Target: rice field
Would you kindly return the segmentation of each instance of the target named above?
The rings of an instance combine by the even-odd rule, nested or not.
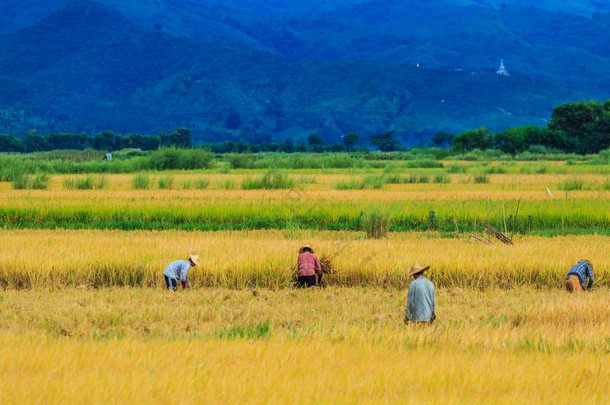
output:
[[[253,290],[197,289],[170,294],[160,289],[127,288],[3,291],[1,295],[0,366],[4,372],[0,384],[0,395],[5,401],[59,403],[71,402],[188,403],[493,403],[573,403],[586,399],[586,403],[603,404],[609,400],[610,314],[607,289],[567,298],[558,288],[543,292],[526,288],[480,292],[467,289],[438,289],[438,320],[426,329],[401,324],[406,298],[405,290],[331,287],[323,290]]]
[[[412,263],[418,262],[433,266],[432,279],[438,286],[483,289],[494,287],[513,288],[523,284],[539,288],[561,288],[566,271],[580,259],[586,258],[594,263],[598,286],[610,285],[610,238],[606,236],[567,236],[551,238],[532,236],[518,237],[511,247],[500,243],[489,246],[456,238],[441,238],[425,233],[399,233],[380,240],[368,239],[364,233],[344,232],[322,232],[294,229],[294,230],[202,232],[170,231],[0,230],[0,286],[13,288],[144,286],[159,287],[164,283],[161,273],[169,261],[186,257],[186,250],[196,251],[202,258],[201,266],[193,270],[190,277],[196,286],[235,288],[260,288],[281,289],[291,287],[298,248],[305,243],[311,244],[319,256],[325,254],[332,258],[337,273],[327,277],[329,285],[406,288],[410,281],[406,276]]]
[[[0,181],[0,397],[3,403],[544,403],[609,403],[610,399],[610,185],[608,166],[560,162],[388,162],[358,162],[361,167],[304,169],[231,169],[224,163],[206,170],[100,174],[48,174],[37,187],[16,188],[10,181]],[[428,276],[437,287],[437,319],[432,326],[421,328],[402,324],[409,282],[408,271],[413,262],[432,266]],[[303,290],[293,288],[297,251],[305,243],[332,260],[335,272],[324,277],[328,287]],[[166,292],[162,272],[170,261],[185,258],[187,250],[201,255],[201,264],[189,273],[194,289]],[[582,258],[594,263],[595,287],[590,293],[568,295],[562,281],[570,267]],[[466,232],[486,240],[480,225],[486,221],[513,239],[514,245],[476,243]],[[366,231],[372,217],[389,224],[379,239]]]

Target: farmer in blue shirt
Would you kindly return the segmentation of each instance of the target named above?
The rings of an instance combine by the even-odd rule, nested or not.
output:
[[[180,280],[183,288],[190,288],[191,283],[187,275],[188,271],[193,267],[199,264],[200,259],[198,255],[192,255],[189,253],[189,260],[180,260],[170,263],[163,272],[166,284],[168,289],[174,291],[177,287],[177,281]]]
[[[416,263],[412,267],[409,276],[413,276],[415,280],[411,282],[409,287],[406,311],[404,321],[405,325],[409,322],[422,324],[430,324],[436,319],[435,306],[435,289],[433,283],[424,277],[423,273],[431,267],[429,266],[424,267]]]
[[[571,268],[565,279],[566,290],[570,293],[590,290],[594,282],[594,278],[592,269],[593,267],[590,261],[586,260],[581,260]]]

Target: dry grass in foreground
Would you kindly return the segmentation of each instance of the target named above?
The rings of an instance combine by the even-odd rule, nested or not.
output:
[[[84,289],[0,291],[0,370],[0,395],[4,403],[188,403],[578,403],[607,403],[610,398],[607,382],[610,377],[610,306],[607,289],[572,296],[562,291],[510,290],[490,290],[485,293],[460,289],[438,289],[438,322],[425,329],[404,326],[401,322],[406,296],[405,291],[364,288],[330,288],[292,291],[203,289],[172,293],[156,289]]]

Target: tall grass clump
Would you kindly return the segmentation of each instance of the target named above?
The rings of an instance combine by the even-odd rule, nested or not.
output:
[[[232,190],[236,188],[236,183],[233,179],[229,178],[226,178],[218,183],[218,188],[225,190]]]
[[[146,173],[138,173],[136,174],[135,174],[132,181],[133,187],[135,189],[148,189],[150,186],[150,176]]]
[[[361,214],[361,230],[365,232],[368,238],[376,239],[380,239],[386,237],[391,223],[391,219],[389,215],[382,212],[378,210],[374,210],[369,212]]]
[[[474,183],[480,184],[485,183],[489,183],[489,179],[487,174],[485,173],[474,174],[473,179]]]
[[[417,184],[430,183],[431,179],[429,175],[425,174],[416,173],[412,173],[407,177],[405,179],[405,183],[413,184]]]
[[[589,163],[593,165],[610,165],[610,148],[600,151],[598,155],[592,159],[591,159]]]
[[[15,173],[12,177],[11,183],[13,189],[48,189],[49,178],[48,174],[39,172],[34,175],[27,175],[23,173]]]
[[[248,178],[243,181],[241,186],[243,190],[264,189],[286,189],[294,187],[296,183],[296,180],[279,171],[274,170],[270,170],[262,176],[258,178]]]
[[[386,177],[382,175],[368,175],[360,178],[352,177],[351,179],[344,181],[339,181],[334,184],[334,188],[338,190],[351,190],[374,189],[381,189],[386,182]]]
[[[492,165],[487,167],[486,167],[484,171],[487,174],[506,174],[507,172],[506,168],[502,166]]]
[[[559,188],[564,191],[575,191],[582,190],[586,188],[586,186],[582,179],[576,178],[569,178],[571,179],[566,179],[566,180],[559,183]]]
[[[364,184],[361,180],[354,177],[350,178],[352,179],[337,181],[334,185],[334,189],[339,190],[360,190],[364,189]]]
[[[459,164],[453,164],[445,168],[450,173],[458,174],[459,173],[465,173],[467,169],[467,167],[463,165]]]
[[[193,183],[193,187],[196,189],[205,189],[209,187],[210,182],[208,179],[202,178],[197,178]]]
[[[363,177],[362,182],[364,184],[364,188],[369,189],[381,189],[385,183],[385,177],[381,175],[367,175]]]
[[[63,185],[64,189],[77,190],[102,189],[107,188],[108,182],[105,176],[100,176],[88,175],[84,177],[68,178],[64,179]]]
[[[441,174],[434,175],[433,179],[433,183],[442,184],[446,184],[450,183],[450,178],[447,174],[443,173],[439,173]]]
[[[161,189],[172,189],[174,184],[174,180],[173,176],[166,175],[168,176],[163,176],[159,177],[158,182],[158,188]]]

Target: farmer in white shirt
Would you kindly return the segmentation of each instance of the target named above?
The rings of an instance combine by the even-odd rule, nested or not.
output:
[[[180,260],[170,263],[163,272],[166,284],[169,290],[175,291],[177,287],[177,281],[180,280],[183,288],[190,288],[191,283],[187,275],[189,270],[193,267],[199,264],[200,259],[198,255],[191,255],[190,252],[188,260]]]
[[[432,324],[436,317],[435,298],[435,289],[433,283],[424,277],[423,273],[431,267],[429,266],[424,267],[416,263],[412,267],[409,276],[413,276],[415,280],[410,284],[408,294],[407,304],[404,321],[405,324],[412,323],[423,325],[428,324]]]

